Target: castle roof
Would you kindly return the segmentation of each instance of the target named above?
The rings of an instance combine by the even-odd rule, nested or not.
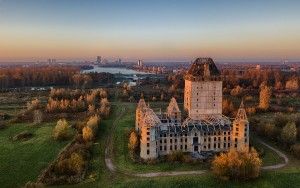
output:
[[[212,58],[197,58],[193,63],[187,73],[185,77],[185,79],[190,80],[220,80],[220,73]]]
[[[167,113],[176,112],[180,112],[180,110],[177,103],[176,99],[173,97],[172,98],[167,108]]]
[[[248,121],[247,115],[246,114],[246,110],[245,110],[243,101],[242,101],[238,110],[235,120],[243,120]]]

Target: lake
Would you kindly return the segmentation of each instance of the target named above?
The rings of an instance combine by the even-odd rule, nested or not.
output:
[[[89,70],[84,70],[81,72],[85,73],[96,72],[100,73],[101,72],[105,72],[113,74],[120,74],[118,73],[127,75],[138,74],[148,74],[150,73],[136,71],[131,69],[122,68],[106,67],[102,67],[94,66],[94,68]]]

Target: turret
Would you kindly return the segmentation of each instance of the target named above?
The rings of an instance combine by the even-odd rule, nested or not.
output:
[[[176,99],[173,96],[172,99],[171,99],[169,104],[167,108],[167,114],[169,118],[175,121],[175,123],[180,122],[181,122],[181,112],[178,106]]]
[[[136,112],[136,120],[135,127],[136,131],[139,131],[141,126],[142,122],[141,122],[145,114],[146,108],[148,108],[144,99],[142,99],[144,98],[140,99],[137,105]]]
[[[241,150],[242,148],[249,147],[249,123],[244,106],[243,101],[242,101],[238,110],[235,120],[233,121],[232,140],[232,148],[234,148],[238,150]]]

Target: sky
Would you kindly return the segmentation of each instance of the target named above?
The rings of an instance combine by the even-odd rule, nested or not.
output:
[[[133,61],[139,59],[147,61],[184,61],[204,56],[211,57],[220,61],[279,61],[284,59],[293,60],[300,60],[300,1],[296,0],[196,0],[149,0],[145,1],[123,0],[23,0],[0,0],[0,61],[31,61],[44,60],[51,58],[70,61],[93,60],[99,55],[110,60],[120,58],[125,61]]]

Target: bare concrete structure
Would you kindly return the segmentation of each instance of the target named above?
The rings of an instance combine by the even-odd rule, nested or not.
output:
[[[136,111],[136,130],[140,135],[140,157],[144,159],[150,159],[169,154],[175,151],[189,152],[195,157],[200,158],[204,158],[216,152],[226,151],[230,149],[235,149],[239,150],[249,146],[249,124],[243,104],[241,105],[237,115],[233,122],[228,118],[222,114],[222,83],[220,73],[211,58],[197,58],[185,76],[184,108],[188,113],[188,118],[182,121],[181,112],[175,98],[172,98],[169,105],[164,113],[160,112],[156,113],[145,103],[144,98],[139,101]]]

